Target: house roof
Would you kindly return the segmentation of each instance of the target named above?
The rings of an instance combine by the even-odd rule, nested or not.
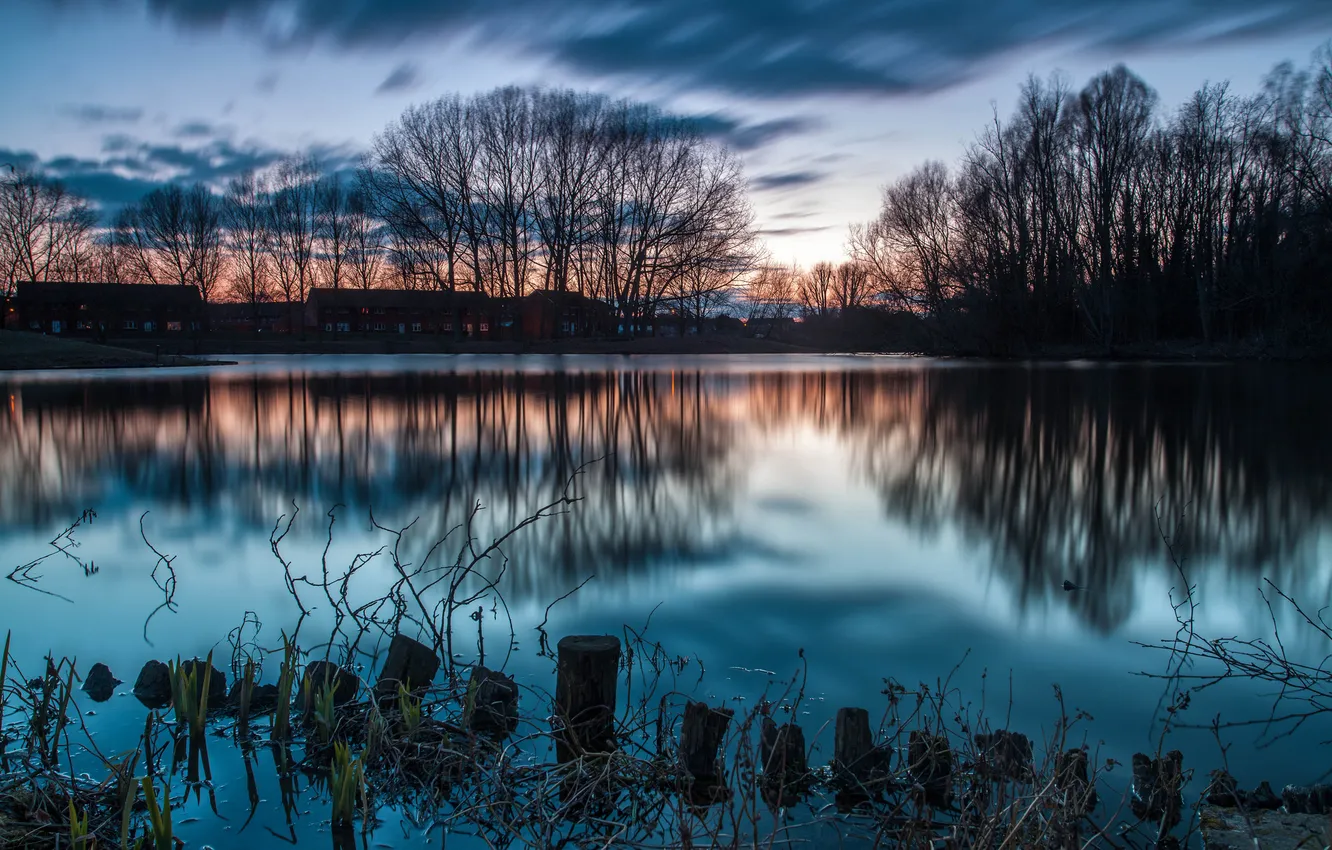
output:
[[[406,309],[450,309],[456,306],[480,306],[492,300],[483,294],[472,291],[451,292],[436,290],[425,290],[322,288],[314,288],[309,292],[308,303],[316,307],[360,307]]]
[[[20,282],[17,286],[17,298],[20,302],[61,303],[76,301],[82,304],[101,306],[163,306],[196,307],[202,303],[196,287],[176,284],[136,284],[77,282]]]

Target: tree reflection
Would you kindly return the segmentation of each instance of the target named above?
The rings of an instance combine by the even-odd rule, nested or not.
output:
[[[1168,569],[1153,512],[1188,512],[1180,542],[1195,569],[1221,565],[1234,576],[1291,579],[1308,572],[1329,519],[1332,459],[1325,435],[1332,420],[1326,401],[1308,390],[1326,384],[1321,373],[1297,367],[1059,367],[912,365],[881,369],[786,372],[639,371],[328,374],[9,384],[7,415],[0,419],[0,524],[40,526],[116,500],[175,505],[226,517],[264,534],[289,505],[370,507],[388,523],[418,516],[421,539],[441,537],[478,500],[492,528],[508,528],[563,488],[576,469],[597,459],[576,482],[579,508],[513,541],[515,593],[551,597],[594,571],[604,580],[698,559],[738,540],[735,508],[768,434],[797,425],[836,435],[848,446],[849,472],[872,484],[889,518],[929,537],[954,528],[1017,588],[1023,605],[1041,603],[1066,578],[1087,590],[1054,596],[1098,629],[1121,625],[1133,610],[1136,569]]]

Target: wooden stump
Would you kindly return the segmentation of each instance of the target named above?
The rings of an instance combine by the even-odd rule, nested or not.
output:
[[[1092,814],[1098,802],[1097,793],[1089,778],[1087,751],[1080,749],[1070,749],[1056,756],[1055,779],[1056,788],[1064,794],[1068,805],[1075,815],[1079,817]]]
[[[517,727],[519,691],[514,679],[499,672],[479,666],[471,670],[468,688],[468,702],[465,707],[464,722],[473,731],[505,737]]]
[[[325,661],[314,661],[306,666],[303,682],[308,679],[311,693],[302,693],[303,705],[307,711],[313,710],[313,700],[317,698],[326,686],[331,687],[334,705],[340,707],[354,700],[360,688],[360,681],[356,674],[331,662]]]
[[[689,702],[685,708],[681,731],[679,751],[681,763],[685,770],[696,783],[712,784],[719,778],[721,763],[719,752],[734,712],[725,708],[712,708],[702,702]]]
[[[992,779],[1006,779],[1025,783],[1033,780],[1033,744],[1025,734],[1001,730],[988,734],[976,734],[974,738],[978,750],[980,774]]]
[[[1182,754],[1174,749],[1158,760],[1141,753],[1134,753],[1132,763],[1132,792],[1130,800],[1130,807],[1134,815],[1141,820],[1159,825],[1160,835],[1164,836],[1179,823],[1183,807],[1182,786]]]
[[[952,795],[953,755],[946,736],[917,731],[911,731],[908,742],[908,770],[913,780],[922,787],[924,802],[933,807],[947,807]]]
[[[844,707],[839,709],[836,717],[834,749],[834,769],[839,779],[848,784],[861,785],[887,766],[887,753],[875,746],[869,720],[868,711],[862,708]]]
[[[778,726],[770,717],[764,716],[761,728],[760,759],[764,772],[765,798],[775,808],[788,806],[802,796],[808,779],[808,773],[804,735],[800,725],[789,723]]]
[[[605,753],[614,749],[614,720],[617,701],[618,667],[621,648],[619,639],[613,636],[566,636],[557,643],[558,665],[555,701],[557,761],[564,763],[587,754]]]
[[[387,659],[379,675],[375,688],[376,699],[382,704],[397,701],[399,685],[419,694],[432,683],[440,665],[440,661],[434,650],[417,641],[400,634],[395,634],[391,641]]]

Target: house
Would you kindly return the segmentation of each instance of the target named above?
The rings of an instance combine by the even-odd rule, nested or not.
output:
[[[166,335],[200,331],[205,319],[202,300],[196,287],[173,284],[138,284],[63,282],[19,282],[14,303],[18,328],[52,334],[105,337],[126,337],[146,335]]]
[[[310,293],[305,306],[305,326],[323,334],[372,334],[376,333],[453,335],[465,339],[505,339],[514,325],[514,317],[508,303],[476,292],[427,290],[345,289],[315,288]]]
[[[209,303],[206,308],[209,330],[241,334],[259,334],[285,333],[290,331],[292,312],[301,310],[300,305],[290,306],[284,302],[263,302],[255,304],[242,302]]]
[[[551,290],[538,290],[515,300],[522,339],[532,340],[575,337],[602,336],[612,333],[615,323],[614,310],[603,301],[574,292]]]

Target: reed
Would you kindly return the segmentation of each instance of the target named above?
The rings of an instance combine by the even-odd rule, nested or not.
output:
[[[155,787],[150,777],[142,778],[142,786],[149,823],[150,836],[154,850],[175,850],[173,835],[172,815],[169,788],[164,788],[164,795],[159,808]]]
[[[87,811],[80,815],[72,798],[68,802],[69,831],[70,847],[75,849],[92,850],[96,845],[95,839],[90,836],[88,825],[88,815]]]
[[[344,742],[335,742],[332,763],[330,784],[332,796],[332,818],[335,825],[345,826],[351,824],[358,793],[364,798],[364,770],[361,757],[351,758],[350,747]]]
[[[283,646],[283,658],[278,683],[277,707],[272,730],[272,737],[277,740],[284,740],[290,736],[290,720],[293,686],[295,681],[296,655],[296,647],[284,634],[282,638]]]
[[[420,728],[423,714],[421,698],[415,696],[400,682],[398,688],[398,706],[400,717],[400,721],[403,731],[409,736],[413,735]]]
[[[7,740],[3,732],[6,707],[6,688],[11,637],[13,631],[7,631],[3,652],[0,656],[0,773],[7,772],[8,764],[6,749]]]

